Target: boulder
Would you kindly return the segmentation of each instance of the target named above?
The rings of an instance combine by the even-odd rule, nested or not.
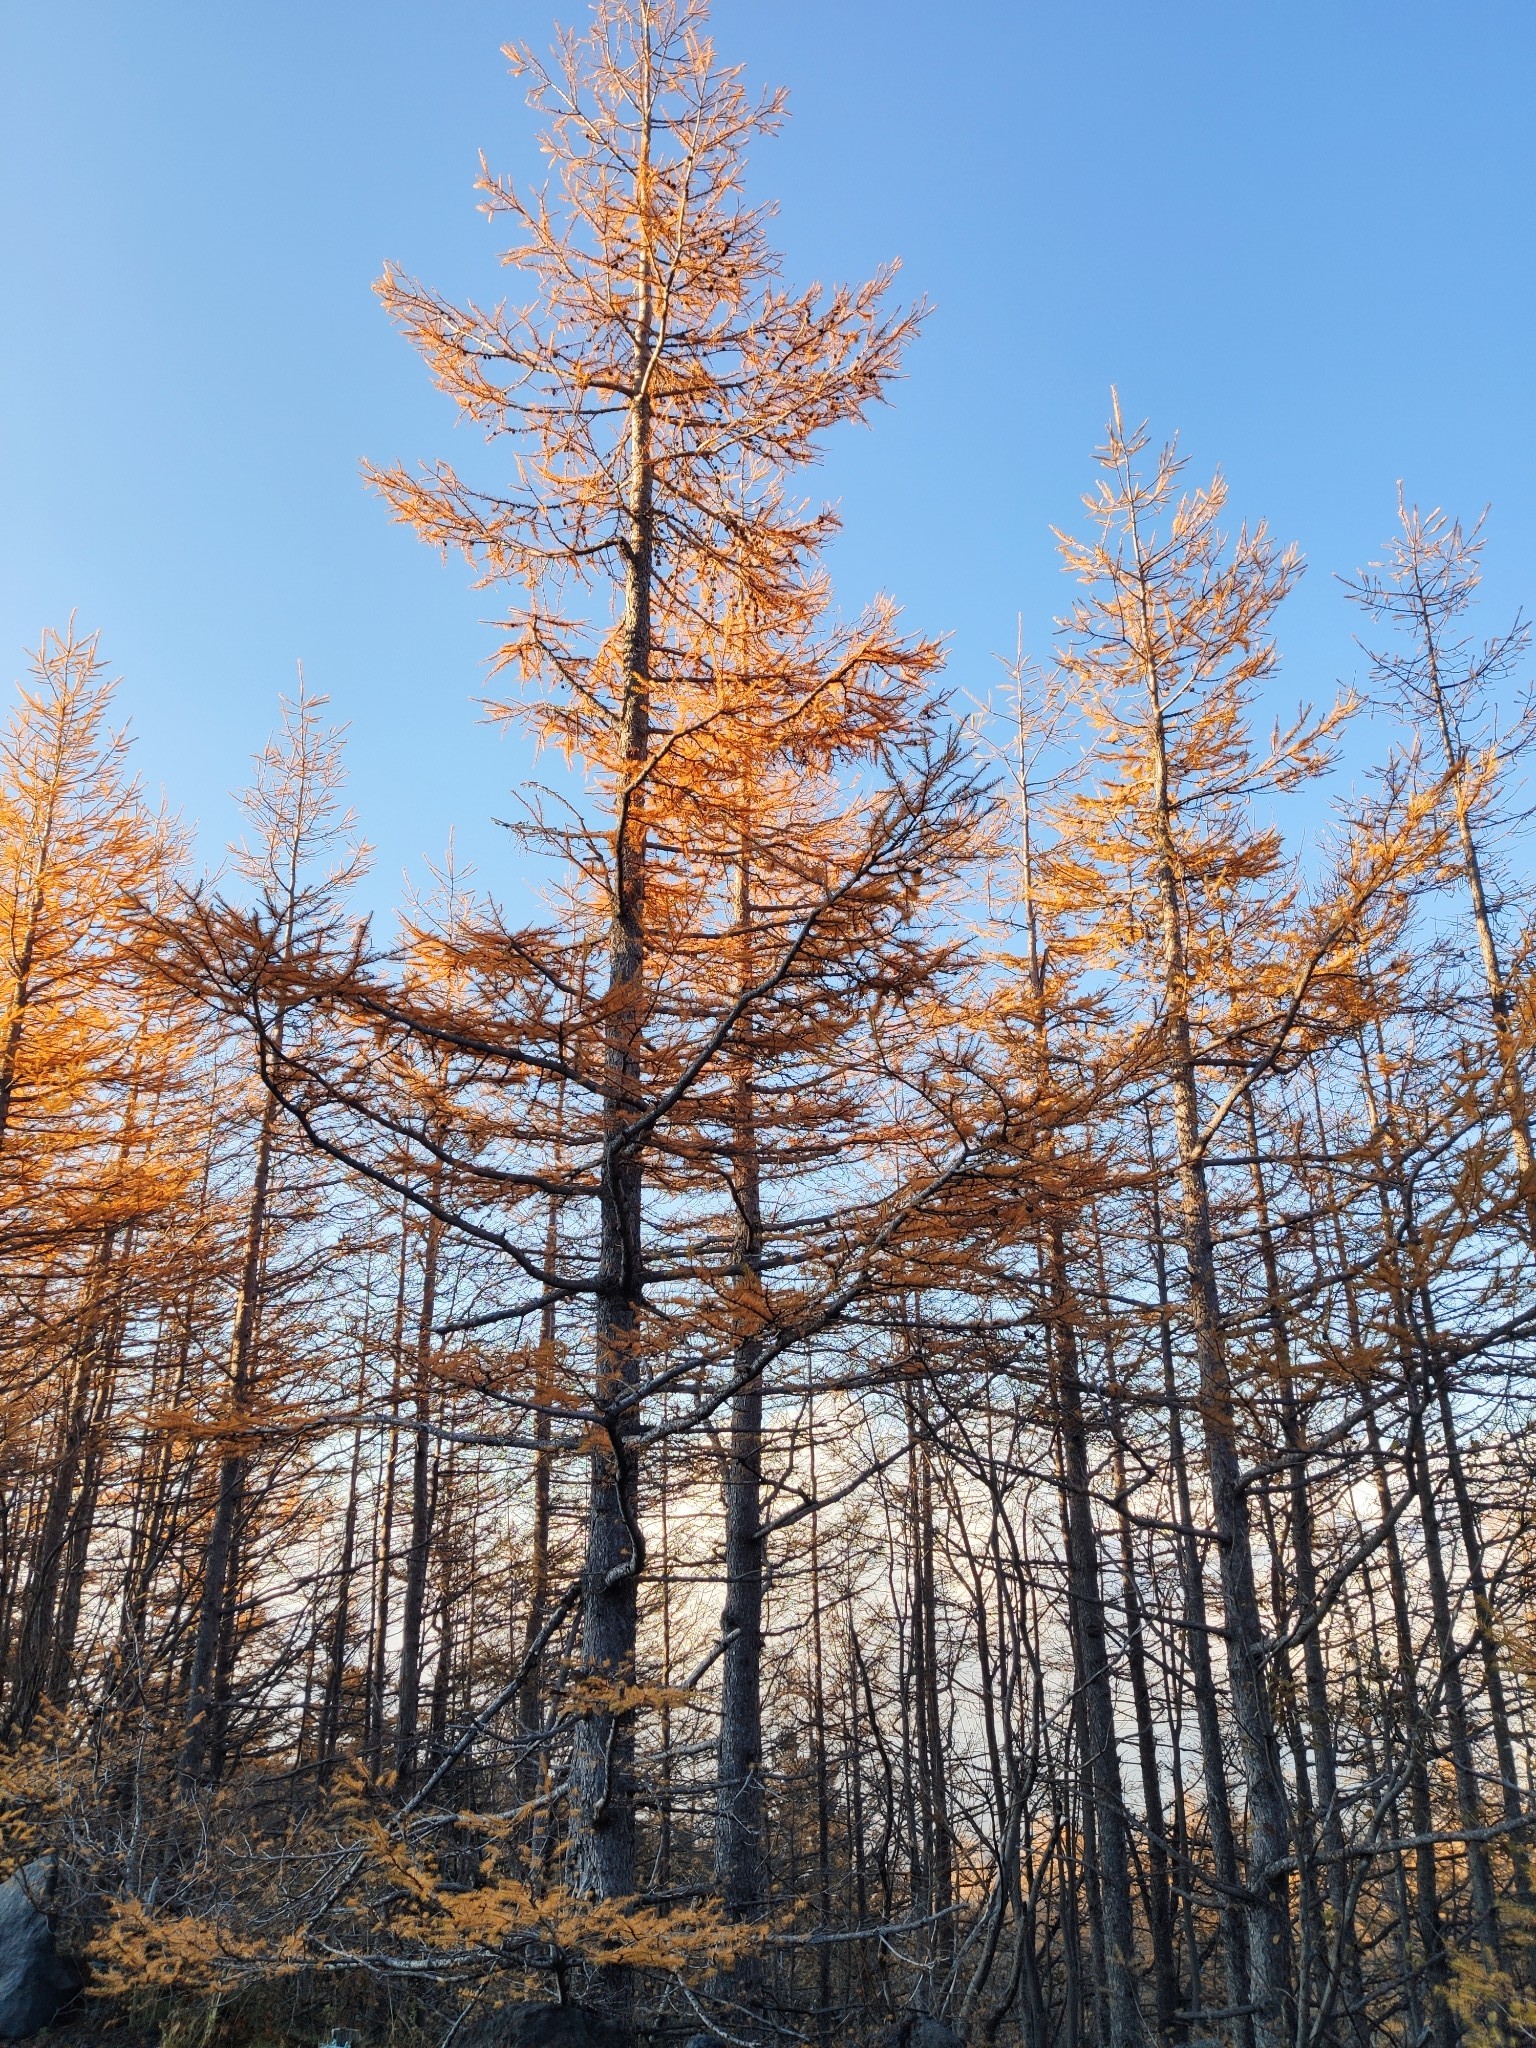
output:
[[[47,1913],[58,1877],[54,1858],[43,1857],[23,1867],[0,1887],[0,2037],[19,2040],[50,2024],[62,2006],[81,1988],[79,1971],[58,1955]]]
[[[580,2005],[541,2004],[514,2006],[497,2015],[498,2029],[508,2048],[624,2048],[619,2030],[598,2012]]]
[[[920,2012],[905,2015],[885,2038],[885,2048],[965,2048],[961,2037],[944,2023]]]

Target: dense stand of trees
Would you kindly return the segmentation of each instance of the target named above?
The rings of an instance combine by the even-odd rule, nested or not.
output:
[[[1053,660],[956,725],[932,643],[904,634],[888,601],[842,619],[821,562],[836,521],[803,496],[821,435],[883,397],[918,321],[890,285],[793,293],[741,181],[745,145],[781,117],[714,59],[699,6],[604,0],[550,68],[513,53],[548,121],[549,191],[530,198],[486,174],[527,302],[487,313],[388,271],[383,301],[493,449],[487,476],[378,474],[386,502],[433,544],[462,549],[505,603],[505,711],[577,765],[516,827],[554,907],[520,923],[449,863],[388,933],[352,907],[364,863],[321,704],[301,693],[259,762],[233,867],[193,887],[185,844],[134,783],[94,641],[48,635],[0,752],[0,1851],[60,1848],[101,1991],[201,1998],[280,1981],[385,1998],[389,2026],[459,2026],[547,1983],[642,2031],[831,2042],[926,2012],[977,2042],[1446,2044],[1531,2038],[1536,1200],[1529,937],[1517,852],[1525,631],[1473,638],[1481,532],[1404,506],[1390,549],[1357,579],[1363,695],[1273,726],[1277,614],[1301,564],[1113,414],[1081,536],[1061,539],[1074,590]],[[1328,775],[1370,709],[1381,765],[1330,807]]]

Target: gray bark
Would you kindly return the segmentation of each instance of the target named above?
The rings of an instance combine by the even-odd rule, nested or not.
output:
[[[1054,1370],[1053,1389],[1061,1449],[1070,1618],[1082,1709],[1082,1732],[1086,1750],[1085,1797],[1091,1801],[1103,1946],[1103,1983],[1109,2048],[1138,2048],[1145,2035],[1137,1995],[1137,1960],[1131,1892],[1130,1849],[1123,1794],[1097,1532],[1092,1514],[1091,1480],[1074,1307],[1067,1287],[1065,1243],[1058,1226],[1052,1232],[1050,1251],[1053,1305],[1050,1338]]]
[[[605,1431],[591,1458],[580,1672],[586,1680],[619,1687],[635,1680],[638,1581],[644,1566],[636,1456],[629,1443],[637,1422],[633,1399],[640,1380],[639,1325],[643,1288],[641,1154],[626,1133],[642,1089],[642,1003],[647,952],[644,769],[649,757],[654,526],[649,371],[654,342],[653,280],[644,254],[635,314],[635,381],[630,405],[624,603],[619,643],[624,682],[616,736],[621,779],[614,833],[605,1044],[608,1102],[602,1170],[594,1338],[594,1397]],[[584,1714],[575,1731],[569,1777],[572,1859],[578,1890],[600,1899],[623,1898],[635,1892],[634,1735],[632,1712],[596,1704]],[[627,2034],[633,2026],[633,1984],[627,1968],[605,1968],[599,1993],[608,2016]]]

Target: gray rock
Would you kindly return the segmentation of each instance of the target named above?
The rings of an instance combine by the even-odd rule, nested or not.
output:
[[[579,2005],[542,2004],[514,2006],[497,2015],[503,2040],[512,2048],[623,2048],[622,2036],[614,2026],[599,2013]]]
[[[965,2048],[961,2037],[944,2023],[924,2014],[906,2014],[886,2036],[885,2048]]]
[[[23,1867],[0,1887],[0,2038],[25,2038],[50,2024],[59,2010],[82,1986],[78,1971],[57,1953],[47,1910],[55,1889],[57,1872],[53,1857],[43,1857]]]

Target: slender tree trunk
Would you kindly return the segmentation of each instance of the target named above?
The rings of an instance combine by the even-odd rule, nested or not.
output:
[[[1405,1468],[1417,1500],[1440,1672],[1442,1697],[1460,1821],[1467,1834],[1466,1851],[1475,1937],[1489,1958],[1499,1955],[1499,1919],[1487,1847],[1462,1674],[1424,1417],[1437,1377],[1433,1300],[1410,1184],[1401,1168],[1390,1124],[1379,1113],[1368,1059],[1362,1046],[1362,1070],[1367,1099],[1379,1134],[1377,1192],[1386,1267],[1409,1408]],[[1386,1108],[1392,1109],[1389,1083]]]
[[[430,1215],[425,1226],[421,1288],[415,1349],[410,1484],[410,1526],[402,1588],[401,1646],[398,1671],[395,1767],[402,1786],[409,1787],[419,1765],[420,1705],[426,1607],[433,1537],[434,1463],[432,1458],[433,1334],[442,1226]]]
[[[1227,2006],[1235,2016],[1233,2034],[1241,2048],[1252,2042],[1248,1937],[1241,1897],[1241,1882],[1218,1700],[1211,1656],[1204,1574],[1194,1514],[1183,1428],[1183,1403],[1175,1375],[1166,1250],[1160,1203],[1154,1186],[1152,1198],[1153,1250],[1160,1311],[1160,1337],[1165,1391],[1169,1420],[1169,1446],[1180,1531],[1179,1550],[1184,1593],[1185,1627],[1205,1790],[1205,1814],[1211,1841],[1226,1980]]]
[[[1462,1458],[1447,1369],[1434,1324],[1432,1302],[1426,1295],[1424,1308],[1436,1397],[1446,1459],[1461,1530],[1467,1577],[1473,1596],[1477,1637],[1483,1669],[1490,1723],[1500,1768],[1502,1815],[1511,1828],[1508,1840],[1517,1892],[1528,1901],[1531,1893],[1529,1858],[1518,1832],[1524,1813],[1503,1669],[1498,1625],[1485,1564],[1479,1517]]]
[[[1191,1009],[1192,983],[1186,948],[1165,716],[1158,670],[1152,664],[1145,673],[1151,718],[1155,876],[1161,931],[1161,996],[1182,1214],[1182,1227],[1208,1479],[1219,1555],[1230,1689],[1244,1761],[1248,1809],[1249,1971],[1257,2048],[1283,2048],[1287,2040],[1289,1901],[1284,1866],[1290,1847],[1288,1804],[1265,1682],[1263,1617],[1259,1606],[1218,1275],[1203,1143]]]
[[[718,1740],[714,1872],[727,1916],[744,1922],[762,1918],[768,1901],[764,1847],[765,1801],[761,1708],[764,1575],[762,1516],[763,1386],[754,1369],[762,1347],[762,1208],[752,1049],[749,1031],[733,1073],[733,1189],[740,1237],[735,1286],[739,1329],[732,1365],[738,1389],[732,1400],[724,1488],[724,1605],[721,1618],[722,1686]],[[751,973],[750,861],[744,845],[733,873],[734,910],[741,951],[737,982],[745,988]],[[748,1998],[759,1977],[754,1962],[745,1958],[730,1975],[736,1997]]]
[[[345,1675],[351,1623],[351,1595],[354,1575],[362,1451],[362,1428],[354,1427],[340,1555],[337,1570],[337,1594],[329,1635],[325,1679],[316,1745],[318,1776],[322,1783],[335,1761],[342,1729]],[[357,1387],[357,1404],[361,1411],[367,1390],[367,1346],[365,1340]]]
[[[807,1431],[808,1477],[812,1508],[809,1524],[809,1550],[811,1610],[811,1685],[813,1778],[816,1816],[816,1863],[819,1924],[827,1929],[831,1920],[830,1787],[826,1733],[827,1705],[825,1677],[820,1528],[817,1509],[816,1418],[814,1390],[807,1388]],[[823,1942],[817,1954],[817,2031],[820,2042],[828,2043],[831,2032],[831,1947]]]
[[[733,1399],[725,1481],[725,1603],[721,1620],[724,1647],[719,1733],[718,1784],[714,1858],[716,1881],[729,1917],[749,1921],[761,1917],[767,1903],[763,1848],[764,1798],[761,1715],[761,1662],[763,1631],[763,1567],[761,1521],[762,1381],[754,1379]]]
[[[230,1614],[235,1603],[235,1557],[249,1469],[249,1454],[243,1433],[256,1386],[257,1348],[277,1110],[276,1098],[269,1092],[264,1095],[259,1125],[254,1176],[248,1211],[229,1367],[229,1397],[224,1444],[219,1457],[214,1508],[202,1560],[196,1622],[178,1777],[182,1789],[190,1790],[204,1781],[223,1749],[225,1701],[218,1685],[221,1647],[228,1642]]]
[[[630,398],[624,604],[618,647],[624,682],[615,753],[620,782],[614,833],[605,1060],[609,1094],[601,1189],[594,1347],[595,1402],[604,1422],[591,1464],[587,1550],[583,1583],[582,1675],[587,1686],[634,1683],[639,1579],[645,1563],[640,1527],[634,1396],[640,1382],[639,1321],[644,1286],[641,1157],[627,1132],[642,1090],[642,1006],[647,953],[644,773],[650,754],[651,610],[654,542],[650,380],[655,343],[652,257],[642,235],[634,314],[634,381]],[[589,1707],[575,1730],[570,1769],[572,1860],[578,1889],[600,1899],[623,1898],[635,1892],[634,1733],[632,1710],[600,1704]],[[633,2028],[633,1983],[628,1968],[612,1965],[601,1972],[599,1994],[611,2018],[627,2036]],[[650,106],[642,107],[640,157],[635,170],[639,217],[648,222],[650,205]],[[651,84],[648,70],[640,88],[648,100]]]
[[[1110,1382],[1107,1398],[1128,1671],[1137,1732],[1137,1748],[1147,1846],[1146,1886],[1148,1930],[1153,1954],[1154,2004],[1157,2031],[1161,2041],[1183,2040],[1186,2029],[1177,2018],[1179,1999],[1173,1932],[1172,1903],[1157,1736],[1152,1710],[1141,1599],[1136,1567],[1120,1381],[1108,1319],[1109,1291],[1102,1233],[1095,1227],[1095,1250],[1099,1289],[1106,1320],[1105,1355]]]
[[[105,1334],[87,1430],[86,1449],[76,1496],[70,1512],[47,1680],[48,1697],[54,1705],[63,1705],[75,1685],[77,1645],[107,1458],[107,1433],[120,1358],[122,1330],[121,1314],[114,1310]]]
[[[1428,1768],[1431,1734],[1417,1682],[1417,1654],[1413,1633],[1406,1566],[1395,1526],[1389,1530],[1386,1548],[1403,1723],[1409,1750],[1408,1790],[1410,1827],[1415,1840],[1415,1924],[1426,1994],[1425,2001],[1438,2048],[1450,2048],[1456,2037],[1456,2027],[1445,1996],[1450,1974],[1440,1911],[1436,1855],[1432,1839],[1434,1816]],[[1393,1508],[1387,1462],[1374,1412],[1367,1411],[1367,1433],[1380,1517],[1387,1523]]]
[[[1330,1921],[1329,1941],[1337,1956],[1336,1984],[1357,2035],[1364,2028],[1363,1993],[1358,1946],[1350,1908],[1334,1733],[1318,1606],[1311,1482],[1307,1467],[1306,1425],[1296,1393],[1296,1377],[1278,1257],[1262,1163],[1257,1114],[1251,1090],[1245,1102],[1258,1241],[1265,1284],[1265,1307],[1279,1388],[1282,1428],[1288,1458],[1292,1548],[1298,1625],[1304,1630],[1302,1648],[1306,1708]]]
[[[385,1720],[400,1430],[405,1332],[406,1294],[410,1231],[402,1208],[391,1354],[391,1377],[388,1430],[377,1538],[377,1574],[371,1626],[367,1749],[370,1769],[377,1776],[383,1769],[385,1750]]]
[[[1169,1673],[1171,1739],[1169,1748],[1174,1806],[1173,1864],[1178,1877],[1179,1921],[1188,1971],[1184,2026],[1200,2024],[1203,2001],[1201,1954],[1195,1917],[1194,1868],[1183,1773],[1182,1716],[1172,1710],[1173,1674]]]
[[[453,1506],[456,1496],[457,1448],[451,1445],[434,1476],[434,1509],[439,1498],[446,1508],[440,1519],[434,1512],[434,1524],[439,1522],[436,1599],[437,1621],[437,1652],[428,1716],[428,1740],[423,1763],[433,1769],[446,1752],[448,1720],[459,1639],[454,1624],[457,1607],[455,1576],[456,1552]],[[444,1784],[444,1797],[452,1802],[461,1796],[453,1781],[462,1778],[464,1765],[456,1766]],[[467,1647],[473,1623],[471,1616],[464,1633]]]
[[[145,1698],[148,1619],[151,1589],[174,1525],[173,1482],[175,1460],[168,1432],[146,1432],[140,1448],[127,1555],[124,1564],[117,1639],[105,1696],[116,1701]],[[168,1372],[162,1368],[158,1346],[149,1384],[149,1412],[178,1410],[187,1399],[200,1289],[195,1280],[187,1286],[180,1305]],[[162,1393],[162,1378],[169,1381],[168,1391]]]
[[[1292,1656],[1284,1641],[1294,1624],[1292,1589],[1285,1574],[1286,1546],[1280,1530],[1274,1495],[1267,1490],[1259,1494],[1257,1511],[1263,1525],[1270,1570],[1270,1607],[1277,1644],[1270,1657],[1269,1688],[1278,1737],[1283,1736],[1291,1756],[1294,1790],[1294,1824],[1297,1880],[1294,1895],[1294,1993],[1299,2025],[1319,2030],[1321,2024],[1314,2007],[1319,1984],[1319,1962],[1327,1948],[1318,1883],[1318,1821],[1312,1785],[1312,1773]]]
[[[853,1891],[854,1926],[862,1928],[867,1922],[869,1913],[868,1883],[863,1783],[863,1752],[860,1737],[860,1715],[856,1644],[856,1620],[853,1597],[850,1590],[847,1615],[848,1649],[847,1728],[846,1747],[852,1855],[850,1873]]]
[[[549,1596],[553,1456],[551,1442],[558,1340],[557,1310],[552,1297],[542,1308],[534,1388],[533,1516],[530,1535],[529,1594],[522,1649],[526,1670],[518,1700],[519,1753],[518,1774],[519,1796],[526,1805],[538,1795],[543,1775],[542,1738],[544,1706],[542,1675],[532,1659],[532,1649],[545,1622]],[[559,1211],[557,1199],[551,1195],[546,1219],[545,1269],[552,1277],[559,1261]]]
[[[24,1595],[7,1727],[25,1733],[44,1699],[60,1680],[56,1657],[61,1587],[66,1575],[71,1533],[82,1504],[83,1487],[94,1493],[89,1477],[93,1427],[102,1399],[101,1378],[110,1378],[109,1343],[112,1315],[106,1296],[113,1263],[115,1233],[107,1232],[97,1253],[87,1286],[58,1425],[55,1455],[42,1497],[43,1509]]]
[[[1366,1439],[1380,1518],[1387,1531],[1385,1545],[1400,1699],[1396,1714],[1406,1738],[1410,1830],[1419,1843],[1414,1852],[1413,1932],[1418,1944],[1423,1992],[1411,1981],[1407,1988],[1411,2007],[1426,2014],[1436,2048],[1453,2048],[1457,2028],[1444,1994],[1449,1975],[1440,1915],[1435,1850],[1428,1838],[1434,1826],[1428,1767],[1430,1732],[1421,1704],[1405,1561],[1395,1522],[1387,1464],[1375,1408],[1367,1405],[1365,1416]],[[1352,1354],[1362,1362],[1366,1357],[1365,1324],[1341,1218],[1335,1204],[1331,1219]],[[1377,1188],[1384,1249],[1389,1261],[1396,1242],[1385,1188]],[[1331,1170],[1321,1095],[1316,1095],[1319,1147],[1326,1171]],[[1367,1101],[1375,1118],[1369,1067],[1361,1052]],[[1403,1343],[1404,1315],[1394,1308],[1398,1347]],[[1412,1375],[1404,1363],[1405,1385]]]
[[[1158,1734],[1153,1715],[1147,1664],[1143,1613],[1136,1569],[1124,1441],[1117,1412],[1112,1408],[1114,1476],[1128,1668],[1137,1733],[1138,1758],[1147,1841],[1147,1893],[1149,1933],[1153,1955],[1155,2012],[1158,2037],[1167,2043],[1185,2040],[1188,2028],[1178,2017],[1180,2002],[1175,1952],[1166,1823],[1158,1758]]]
[[[1407,1461],[1418,1504],[1437,1645],[1448,1742],[1452,1760],[1460,1821],[1467,1834],[1466,1847],[1475,1936],[1491,1959],[1499,1954],[1499,1919],[1486,1844],[1481,1837],[1484,1824],[1454,1623],[1436,1500],[1422,1415],[1416,1407],[1410,1419]]]
[[[1092,1512],[1091,1481],[1075,1305],[1067,1281],[1065,1240],[1059,1224],[1052,1221],[1049,1248],[1052,1308],[1048,1339],[1054,1367],[1053,1392],[1061,1450],[1070,1616],[1081,1700],[1085,1763],[1085,1799],[1091,1804],[1103,1929],[1103,1974],[1109,2048],[1134,2048],[1145,2038],[1137,1994],[1138,1974],[1131,1889],[1130,1846],[1126,1821],[1097,1532]]]
[[[1258,2048],[1285,2048],[1287,2033],[1289,1902],[1284,1867],[1290,1848],[1289,1812],[1265,1681],[1263,1621],[1257,1597],[1246,1499],[1243,1492],[1233,1391],[1226,1353],[1207,1181],[1202,1161],[1193,1056],[1187,1025],[1175,1024],[1171,1080],[1195,1353],[1200,1377],[1200,1406],[1223,1597],[1229,1682],[1245,1767],[1249,1821],[1248,1892],[1249,1975]]]
[[[1104,1902],[1099,1843],[1099,1805],[1095,1790],[1093,1737],[1088,1721],[1087,1654],[1082,1638],[1081,1616],[1071,1590],[1070,1568],[1066,1619],[1072,1654],[1073,1695],[1070,1720],[1072,1773],[1063,1772],[1063,1793],[1066,1800],[1066,1835],[1072,1851],[1070,1865],[1077,1932],[1071,1943],[1072,1955],[1081,1957],[1081,1918],[1087,1918],[1087,1969],[1084,1973],[1079,1962],[1078,1995],[1082,2005],[1084,2035],[1098,2048],[1110,2048],[1111,2011],[1108,1993],[1108,1951],[1104,1922]],[[1067,1545],[1067,1485],[1059,1438],[1057,1452],[1064,1551]],[[1076,1918],[1075,1907],[1080,1894],[1083,1915]]]

